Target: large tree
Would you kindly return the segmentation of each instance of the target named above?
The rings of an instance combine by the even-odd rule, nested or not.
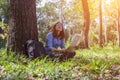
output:
[[[90,15],[89,8],[87,0],[82,0],[82,3],[84,15],[84,39],[85,47],[88,48],[88,36],[89,32],[90,20]]]
[[[24,53],[25,49],[25,46],[24,45],[27,40],[32,39],[34,40],[38,40],[37,24],[36,13],[36,4],[35,0],[10,0],[9,5],[9,29],[8,44],[8,49],[10,49],[15,52],[18,53]]]

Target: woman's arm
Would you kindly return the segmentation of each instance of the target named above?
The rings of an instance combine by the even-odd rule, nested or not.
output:
[[[51,51],[56,52],[65,52],[66,48],[59,49],[53,48],[51,48]]]
[[[53,38],[52,33],[51,32],[47,34],[46,39],[46,43],[50,51],[53,47],[53,40],[52,42]]]

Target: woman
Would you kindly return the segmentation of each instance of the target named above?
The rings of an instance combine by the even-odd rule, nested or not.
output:
[[[59,22],[57,22],[53,27],[51,31],[47,34],[46,39],[46,47],[45,45],[46,53],[51,57],[55,56],[53,57],[57,56],[55,55],[59,56],[60,59],[64,59],[71,58],[75,56],[75,52],[67,52],[66,48],[65,47],[65,34],[63,26],[63,24]],[[59,48],[60,46],[60,50]]]

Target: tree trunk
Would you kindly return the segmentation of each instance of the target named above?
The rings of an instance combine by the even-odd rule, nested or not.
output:
[[[118,0],[117,0],[118,6],[118,29],[117,27],[118,31],[118,44],[120,48],[120,1]]]
[[[107,44],[108,43],[108,39],[107,30],[107,23],[104,28],[105,32],[105,43]]]
[[[9,5],[10,5],[9,8],[9,29],[8,44],[7,48],[10,49],[16,53],[24,53],[25,49],[24,43],[25,44],[27,40],[31,39],[36,40],[38,40],[37,24],[36,13],[36,5],[35,0],[10,0]]]
[[[99,44],[101,48],[103,46],[102,39],[102,0],[99,0],[99,21],[100,25],[99,30]]]
[[[84,38],[85,48],[88,48],[88,36],[89,32],[90,20],[90,14],[87,0],[82,0],[82,3],[84,15],[84,27],[83,25],[84,29]]]

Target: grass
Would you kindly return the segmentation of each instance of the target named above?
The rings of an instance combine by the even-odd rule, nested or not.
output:
[[[13,51],[12,53],[11,51],[8,56],[6,53],[6,51],[5,49],[1,49],[0,52],[0,79],[11,80],[43,80],[47,79],[56,80],[92,80],[96,79],[105,80],[109,79],[118,80],[116,79],[120,72],[120,68],[119,70],[120,64],[120,58],[119,51],[120,53],[120,48],[116,46],[108,46],[103,48],[99,48],[97,45],[93,47],[91,47],[88,49],[81,49],[76,51],[77,55],[73,58],[63,62],[60,62],[56,59],[52,61],[52,60],[46,58],[40,59],[31,60],[22,55],[14,55]],[[118,67],[118,70],[114,70],[117,69]]]

